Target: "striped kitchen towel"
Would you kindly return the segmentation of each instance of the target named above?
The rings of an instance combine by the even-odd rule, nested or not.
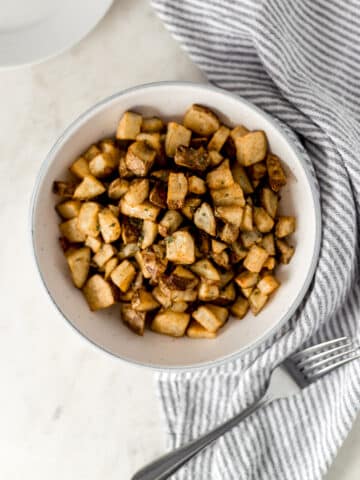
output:
[[[152,0],[155,10],[171,32],[205,73],[209,81],[244,97],[277,118],[305,148],[321,197],[322,219],[322,243],[319,263],[311,288],[297,313],[277,335],[240,360],[193,373],[163,373],[158,376],[159,392],[169,435],[169,447],[176,447],[208,430],[240,410],[263,389],[271,370],[285,358],[304,345],[343,335],[360,336],[359,236],[360,200],[360,1],[354,0]],[[216,442],[181,469],[173,478],[186,480],[271,479],[319,479],[325,474],[351,427],[360,407],[360,362],[353,362],[327,376],[293,397],[277,401],[261,410]]]

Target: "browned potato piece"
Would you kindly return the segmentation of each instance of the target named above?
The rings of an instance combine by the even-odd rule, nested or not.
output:
[[[170,171],[168,170],[163,169],[159,170],[153,171],[150,173],[151,177],[152,177],[163,182],[168,182],[169,175]]]
[[[195,212],[200,204],[202,199],[198,198],[187,198],[185,201],[184,207],[181,209],[181,213],[187,218],[192,221]]]
[[[136,218],[130,218],[126,216],[122,216],[121,233],[121,238],[124,244],[128,244],[137,243],[141,234],[141,221]]]
[[[252,178],[253,183],[260,180],[265,177],[267,173],[267,169],[266,165],[264,161],[251,165],[248,169],[248,170],[251,180]]]
[[[269,270],[274,270],[276,266],[276,262],[275,258],[271,256],[267,260],[264,264],[263,267]]]
[[[253,231],[254,228],[253,223],[253,209],[251,205],[246,205],[244,209],[241,226],[240,225],[240,230],[245,232],[249,232]]]
[[[234,205],[245,206],[245,201],[243,192],[239,184],[235,183],[229,187],[213,190],[210,191],[213,202],[215,206],[223,206]]]
[[[253,131],[241,136],[235,138],[236,154],[237,160],[241,165],[245,166],[249,166],[261,161],[265,158],[267,151],[267,141],[265,133],[262,131]]]
[[[167,208],[167,185],[165,185],[165,184],[160,182],[155,184],[150,193],[149,199],[151,203],[161,208]]]
[[[118,219],[109,208],[105,208],[99,212],[98,216],[101,234],[105,242],[106,243],[110,243],[116,241],[120,236],[121,232],[121,228],[120,223]]]
[[[72,243],[84,242],[86,240],[86,236],[84,232],[78,228],[78,219],[75,217],[62,223],[59,226],[60,231],[62,235],[63,236]]]
[[[160,133],[140,133],[136,138],[137,141],[144,141],[159,154],[161,153],[162,149],[161,138]]]
[[[183,146],[179,146],[176,151],[174,159],[175,163],[180,166],[187,168],[191,170],[195,170],[201,172],[206,170],[210,163],[209,155],[207,151],[202,147],[196,148],[190,148]]]
[[[100,211],[100,205],[94,202],[84,202],[81,206],[78,218],[78,228],[86,235],[92,237],[98,237],[100,229],[98,219],[98,215]]]
[[[254,287],[246,287],[248,288],[243,288],[241,289],[241,293],[242,293],[244,297],[248,299],[253,291],[254,289]]]
[[[220,125],[219,121],[216,115],[210,110],[206,107],[194,104],[189,108],[185,114],[183,122],[185,126],[199,135],[208,136],[212,135],[215,131],[219,129]]]
[[[82,181],[77,187],[73,195],[74,199],[83,200],[89,200],[104,193],[106,189],[102,183],[98,179],[91,175],[89,175],[84,177]]]
[[[185,200],[188,190],[188,184],[187,179],[183,173],[170,173],[168,183],[167,202],[169,209],[179,209],[184,207]]]
[[[183,146],[188,147],[190,143],[191,137],[191,131],[183,126],[175,122],[169,122],[168,124],[166,136],[165,141],[165,152],[168,157],[174,157],[178,147]]]
[[[215,208],[215,216],[221,219],[225,222],[229,223],[239,228],[241,224],[244,211],[243,207],[237,205],[229,206],[220,206]]]
[[[265,295],[269,295],[273,293],[280,285],[279,281],[272,275],[268,274],[266,274],[259,282],[257,286],[257,287],[260,291],[262,293]]]
[[[131,283],[135,277],[136,273],[135,267],[127,260],[123,260],[112,272],[110,276],[113,282],[122,292],[126,292],[129,288]]]
[[[264,248],[254,245],[250,249],[243,263],[244,267],[250,271],[256,273],[260,272],[263,266],[269,255]]]
[[[284,240],[276,239],[276,245],[281,254],[280,257],[280,262],[284,264],[288,264],[290,261],[295,251],[294,247],[287,244],[286,240]]]
[[[244,168],[236,162],[231,169],[234,181],[238,183],[242,189],[245,194],[249,194],[253,193],[254,190],[252,185]]]
[[[90,310],[94,311],[108,307],[115,304],[115,298],[113,289],[111,285],[98,274],[96,274],[89,278],[83,288],[83,292],[86,299],[90,308]]]
[[[233,271],[231,270],[229,270],[225,272],[220,274],[220,280],[219,284],[220,288],[224,288],[234,277],[235,275]]]
[[[225,251],[222,252],[218,254],[212,254],[212,258],[216,264],[226,269],[229,267],[230,263],[230,259],[228,253]]]
[[[196,176],[190,176],[188,180],[188,188],[189,192],[200,195],[202,195],[206,193],[206,184],[204,180]]]
[[[133,297],[131,301],[132,308],[135,310],[145,312],[151,311],[159,307],[160,303],[151,295],[153,294],[142,288],[135,292]]]
[[[174,302],[192,302],[196,301],[197,297],[197,290],[191,289],[188,289],[184,290],[175,290],[171,291],[171,300]]]
[[[145,249],[153,244],[155,240],[158,233],[158,225],[154,222],[150,220],[145,220],[143,221],[142,230],[142,236],[141,249]]]
[[[245,248],[237,241],[238,242],[234,242],[231,246],[230,255],[230,263],[235,264],[242,260],[246,257],[248,250]]]
[[[190,271],[182,266],[177,266],[174,270],[170,275],[163,278],[162,280],[170,290],[183,290],[192,289],[198,285],[199,281],[197,277]]]
[[[129,170],[126,164],[126,152],[123,156],[122,154],[119,160],[119,175],[121,179],[130,178],[131,178],[135,175],[134,174],[130,169]]]
[[[101,248],[99,250],[94,256],[92,260],[99,268],[102,268],[110,258],[112,258],[117,253],[116,248],[109,244],[103,244]]]
[[[219,297],[220,293],[219,286],[205,280],[201,280],[199,288],[198,293],[199,300],[204,301],[211,301],[215,300]]]
[[[268,233],[270,234],[265,235],[262,240],[262,244],[263,248],[267,251],[269,255],[275,255],[276,251],[275,250],[275,245],[274,236],[272,233]]]
[[[166,238],[166,256],[168,260],[173,262],[177,264],[193,264],[195,261],[195,245],[194,240],[190,233],[186,231],[177,231],[171,236]]]
[[[66,258],[69,268],[71,272],[71,276],[74,284],[77,288],[82,288],[86,281],[88,276],[90,265],[90,250],[87,246],[82,248],[76,249],[67,255]]]
[[[166,237],[170,235],[176,231],[181,224],[183,219],[182,215],[178,211],[174,210],[167,210],[165,214],[159,223],[158,229],[160,236]]]
[[[131,182],[127,191],[124,196],[124,201],[132,207],[143,203],[147,198],[149,194],[149,180],[144,178],[145,179],[136,179]]]
[[[116,134],[116,138],[123,140],[135,140],[137,135],[140,133],[141,126],[143,120],[141,115],[130,111],[126,111],[122,116],[118,125]]]
[[[168,261],[165,255],[165,248],[166,247],[154,244],[152,247],[142,251],[141,255],[143,260],[144,270],[150,274],[151,281],[157,282],[161,276],[165,271],[167,267]]]
[[[52,189],[53,193],[61,197],[66,198],[72,198],[76,187],[76,185],[68,182],[58,181],[54,181],[53,184]]]
[[[164,124],[164,123],[160,118],[156,117],[147,117],[142,119],[141,131],[143,132],[150,133],[159,132],[163,130],[165,125]]]
[[[111,182],[108,188],[108,194],[109,198],[116,200],[118,200],[128,191],[129,185],[129,181],[126,180],[121,178],[117,178]]]
[[[110,155],[116,160],[118,161],[120,155],[120,151],[115,145],[115,143],[113,139],[107,138],[109,139],[105,139],[101,140],[99,144],[101,151],[106,153]]]
[[[153,320],[151,327],[152,330],[156,332],[176,337],[180,337],[183,336],[190,320],[190,314],[166,310],[162,312],[157,314]]]
[[[225,306],[234,301],[236,297],[237,296],[234,282],[231,282],[225,287],[221,290],[220,291],[219,295],[216,300],[214,300],[215,305]]]
[[[275,218],[277,212],[278,204],[278,196],[272,190],[268,188],[264,188],[261,193],[261,201],[262,205],[270,216],[273,218]]]
[[[249,302],[246,298],[239,296],[233,305],[231,306],[230,311],[234,316],[240,319],[242,319],[247,313],[249,309]]]
[[[228,245],[222,242],[216,241],[218,240],[211,239],[211,248],[213,252],[213,253],[218,254],[223,252],[228,246]]]
[[[258,279],[259,277],[257,273],[249,272],[246,271],[241,273],[235,278],[235,282],[238,284],[241,289],[246,288],[253,287],[258,283]]]
[[[116,257],[112,257],[111,259],[107,261],[103,268],[104,270],[104,277],[106,281],[110,276],[112,272],[118,264],[118,260]]]
[[[127,151],[125,160],[127,168],[137,176],[143,176],[143,177],[147,175],[155,160],[156,152],[147,142],[143,141],[134,141],[129,147]]]
[[[159,286],[156,286],[152,291],[152,293],[155,299],[161,304],[163,308],[168,309],[172,305],[172,301],[169,295],[161,290]]]
[[[69,168],[70,172],[76,176],[77,177],[81,179],[88,175],[90,175],[89,163],[88,162],[84,157],[80,156],[75,160]]]
[[[195,264],[190,267],[193,272],[202,278],[214,283],[220,283],[220,275],[219,273],[212,263],[207,259],[202,259],[198,261]]]
[[[100,238],[98,237],[92,237],[88,236],[85,241],[85,246],[89,247],[92,251],[93,253],[97,253],[100,249],[102,245],[102,242]]]
[[[83,156],[88,162],[97,155],[101,152],[99,148],[95,145],[91,145],[83,154]]]
[[[277,156],[269,153],[266,159],[266,164],[268,172],[270,186],[273,191],[278,192],[286,183],[286,176],[282,167],[280,160]]]
[[[144,334],[146,315],[147,313],[133,310],[132,306],[124,303],[121,307],[121,316],[123,321],[131,330],[137,334],[142,336]]]
[[[123,293],[121,292],[117,294],[117,297],[120,302],[131,302],[132,299],[134,294],[134,290],[133,289],[129,289],[127,292]]]
[[[139,205],[131,206],[125,202],[123,198],[122,198],[119,203],[121,214],[140,219],[145,220],[155,221],[160,211],[160,208],[155,206],[149,202],[146,201]]]
[[[246,135],[249,131],[246,127],[242,125],[238,125],[232,129],[230,133],[230,137],[235,141],[236,138]]]
[[[118,259],[121,260],[125,260],[123,259],[134,257],[137,252],[139,251],[139,247],[137,243],[129,243],[121,246],[118,253]]]
[[[193,220],[195,224],[199,229],[204,231],[210,235],[215,236],[216,234],[216,223],[215,219],[214,214],[211,207],[208,203],[204,202],[196,211],[194,215],[194,219]]]
[[[144,262],[143,254],[139,251],[135,253],[135,258],[140,268],[142,275],[143,273],[144,278],[148,279],[151,278],[152,275],[151,274],[148,270],[145,265],[145,260]]]
[[[230,133],[230,129],[223,125],[214,133],[214,134],[208,144],[208,150],[214,150],[219,152],[225,143]]]
[[[56,209],[60,216],[64,219],[71,219],[78,216],[80,211],[81,204],[79,201],[75,200],[66,200],[56,206]]]
[[[108,176],[115,171],[118,165],[118,159],[110,154],[105,152],[101,152],[96,156],[89,162],[89,169],[91,174],[95,177],[100,178],[104,178]]]
[[[242,232],[240,235],[241,241],[245,248],[249,248],[253,245],[257,243],[260,244],[262,240],[262,236],[258,231],[254,230],[250,232]]]
[[[256,315],[260,312],[268,300],[268,296],[263,293],[257,288],[255,288],[252,292],[249,297],[249,300],[250,308],[253,314]]]
[[[282,238],[287,236],[291,234],[295,231],[296,226],[296,222],[295,217],[291,216],[282,216],[278,218],[278,219],[275,230],[275,234],[278,238]]]
[[[256,227],[260,232],[265,233],[269,232],[273,229],[274,225],[274,221],[272,217],[268,214],[266,210],[261,207],[254,207],[254,219]]]
[[[223,307],[208,304],[200,306],[197,310],[195,310],[191,316],[206,329],[211,332],[215,332],[225,323],[227,319],[229,314],[227,309]]]
[[[208,160],[210,165],[215,167],[216,166],[220,164],[223,160],[224,157],[218,152],[214,150],[210,150],[208,153]]]
[[[215,169],[208,173],[206,177],[206,181],[210,189],[214,190],[218,189],[222,189],[233,186],[234,182],[230,168],[229,160],[226,159]]]
[[[229,244],[233,244],[237,239],[239,235],[239,228],[235,225],[233,225],[229,223],[225,223],[223,227],[220,232],[220,239],[224,242]]]
[[[190,323],[186,333],[191,338],[209,339],[217,337],[216,336],[216,332],[211,332],[204,328],[201,324],[194,320],[193,319]]]

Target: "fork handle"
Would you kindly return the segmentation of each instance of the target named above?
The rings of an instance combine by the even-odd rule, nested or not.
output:
[[[268,402],[265,397],[258,402],[217,427],[185,445],[174,450],[162,456],[153,462],[149,464],[140,470],[133,476],[131,480],[165,480],[199,452],[235,426],[243,420]]]

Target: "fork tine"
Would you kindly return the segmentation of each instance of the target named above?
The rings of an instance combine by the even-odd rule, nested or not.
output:
[[[328,356],[337,352],[344,354],[349,352],[350,353],[354,347],[353,348],[353,344],[350,340],[350,342],[328,349],[321,351],[320,352],[313,355],[309,356],[304,359],[299,361],[298,366],[298,368],[301,368],[305,366],[310,363],[312,363],[316,360],[321,359],[324,357]],[[350,349],[351,350],[347,350],[345,349]]]
[[[343,352],[337,353],[328,357],[324,359],[313,362],[306,365],[303,369],[305,373],[313,371],[325,365],[341,359],[354,353],[357,353],[358,349],[359,348],[352,347],[351,349],[345,352]]]
[[[329,347],[336,344],[341,342],[345,344],[350,341],[351,342],[349,338],[344,336],[333,340],[327,341],[321,343],[307,348],[293,355],[292,358],[295,361],[297,361],[304,356],[321,350],[325,347]]]
[[[358,353],[350,357],[348,357],[335,363],[332,363],[316,372],[313,373],[309,375],[307,374],[308,378],[312,380],[313,380],[326,374],[342,365],[343,365],[352,361],[360,358],[360,352],[358,349]]]

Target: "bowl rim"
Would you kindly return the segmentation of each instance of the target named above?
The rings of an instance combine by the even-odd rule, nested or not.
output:
[[[81,337],[98,350],[102,351],[111,356],[136,366],[143,367],[158,371],[181,372],[200,370],[217,366],[238,359],[256,348],[268,339],[284,325],[296,311],[308,290],[316,269],[319,257],[321,241],[321,213],[319,193],[302,153],[287,134],[269,114],[241,96],[210,84],[187,81],[158,81],[133,86],[119,91],[97,102],[75,118],[62,132],[48,152],[41,164],[35,180],[29,208],[29,224],[33,258],[43,286],[53,305],[65,320],[68,325]],[[114,100],[130,93],[149,88],[166,87],[187,87],[205,89],[224,95],[241,102],[265,118],[280,135],[284,137],[296,155],[302,166],[310,188],[315,211],[315,244],[309,269],[303,285],[291,306],[278,323],[254,342],[238,351],[211,361],[207,361],[187,366],[161,365],[154,363],[147,363],[131,359],[114,353],[94,341],[73,324],[63,312],[52,296],[47,286],[39,265],[35,243],[35,211],[42,181],[55,154],[62,146],[83,121]]]

